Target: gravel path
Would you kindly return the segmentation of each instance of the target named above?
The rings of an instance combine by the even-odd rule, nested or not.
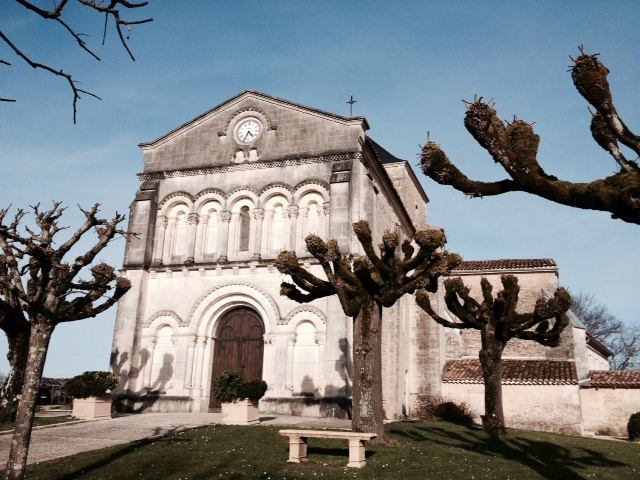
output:
[[[36,463],[72,455],[86,451],[94,450],[185,430],[201,426],[220,423],[221,413],[150,413],[146,414],[118,415],[109,420],[73,422],[34,428],[29,452],[28,463]],[[351,421],[338,419],[283,416],[262,416],[260,425],[272,425],[295,426],[303,428],[316,428],[349,429]],[[0,465],[6,464],[11,438],[10,431],[0,435]]]

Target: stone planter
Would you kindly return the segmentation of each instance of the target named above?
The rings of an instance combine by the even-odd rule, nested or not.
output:
[[[93,419],[98,420],[111,418],[112,397],[89,397],[84,399],[73,399],[73,406],[72,417],[85,420]]]
[[[260,422],[257,404],[254,404],[246,399],[244,400],[240,400],[234,403],[222,403],[221,409],[222,415],[222,424],[231,425],[252,425]]]

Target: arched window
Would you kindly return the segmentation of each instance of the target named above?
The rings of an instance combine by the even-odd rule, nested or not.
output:
[[[285,211],[284,207],[280,202],[274,206],[273,212],[271,236],[271,249],[274,251],[278,251],[282,250],[285,246],[284,239],[285,227],[284,229],[285,215]]]
[[[238,252],[244,252],[249,250],[250,233],[250,210],[248,206],[244,206],[240,208],[239,215],[239,220],[238,224],[239,228],[239,235]]]
[[[183,203],[177,203],[170,208],[167,212],[163,241],[159,242],[158,249],[158,255],[161,255],[163,263],[169,264],[175,261],[180,261],[182,256],[186,256],[188,248],[187,229],[187,219],[189,211],[189,207]]]
[[[174,369],[175,353],[175,348],[173,342],[173,332],[171,326],[165,324],[158,329],[155,336],[155,347],[153,350],[150,386],[152,390],[165,390],[170,387]]]
[[[179,211],[176,216],[175,221],[174,227],[173,248],[172,257],[178,257],[184,255],[186,252],[186,245],[187,241],[186,236],[186,227],[187,213],[184,211]]]
[[[307,218],[307,234],[314,234],[318,235],[320,233],[319,228],[319,217],[318,204],[315,200],[308,203]]]
[[[318,386],[318,369],[319,347],[315,340],[316,334],[316,329],[314,325],[311,321],[303,321],[297,326],[296,331],[295,344],[293,354],[293,378],[292,385],[294,393],[313,394]]]
[[[210,208],[206,213],[206,224],[203,229],[204,236],[203,243],[203,254],[212,254],[216,252],[217,243],[218,221],[218,210],[215,208]]]
[[[231,214],[229,229],[227,248],[228,257],[230,261],[243,260],[248,260],[255,252],[253,250],[258,241],[254,238],[252,238],[255,234],[254,222],[255,202],[249,195],[244,195],[230,202],[229,210]]]
[[[302,224],[302,229],[301,233],[298,237],[303,239],[310,234],[315,234],[321,237],[326,236],[326,221],[324,213],[324,203],[323,198],[318,192],[309,192],[304,195],[300,201],[299,207]]]
[[[210,198],[196,205],[197,212],[199,219],[196,227],[195,250],[195,261],[209,261],[214,258],[220,248],[219,237],[221,230],[221,217],[222,208],[220,202]]]
[[[288,216],[287,209],[289,206],[289,200],[282,194],[277,194],[270,197],[265,206],[265,211],[266,227],[263,227],[263,245],[266,245],[266,249],[267,253],[274,255],[287,248],[289,242],[291,225]]]

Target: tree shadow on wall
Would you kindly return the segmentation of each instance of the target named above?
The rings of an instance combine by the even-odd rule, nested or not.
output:
[[[117,349],[111,354],[111,364],[113,373],[120,377],[120,387],[125,393],[116,395],[114,399],[114,408],[117,413],[141,413],[149,409],[166,395],[164,395],[167,385],[172,378],[173,370],[173,364],[174,358],[172,354],[165,353],[163,357],[163,365],[158,373],[158,377],[152,385],[146,386],[139,390],[132,390],[128,388],[132,378],[136,378],[143,371],[145,367],[152,368],[149,350],[143,348],[140,352],[140,361],[137,367],[133,367],[129,370],[123,368],[128,359],[128,352],[119,353]]]
[[[592,468],[597,467],[611,468],[616,467],[625,467],[629,465],[608,458],[600,452],[586,448],[576,446],[570,449],[541,439],[539,440],[514,436],[510,440],[489,435],[483,431],[478,426],[468,427],[461,426],[454,429],[435,426],[424,426],[417,422],[415,427],[410,429],[402,429],[390,428],[387,432],[419,442],[423,441],[444,446],[458,448],[477,454],[484,455],[491,458],[500,458],[510,461],[517,462],[539,473],[543,478],[560,480],[583,479],[594,474]],[[585,470],[585,477],[575,471]]]
[[[351,396],[351,380],[349,364],[350,362],[350,346],[349,341],[345,338],[340,338],[339,343],[340,356],[335,363],[335,370],[338,372],[344,383],[344,396],[349,397]]]

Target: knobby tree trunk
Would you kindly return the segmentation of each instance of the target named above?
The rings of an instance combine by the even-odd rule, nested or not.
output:
[[[382,389],[382,367],[381,356],[382,352],[381,331],[381,321],[382,307],[371,300],[362,304],[354,323],[353,378],[352,403],[353,401],[352,430],[356,432],[377,433],[376,443],[386,443],[387,439],[384,431],[384,415]]]
[[[26,330],[8,338],[9,342],[9,351],[7,356],[11,369],[8,388],[4,391],[4,396],[0,401],[0,424],[15,422],[19,400],[23,386],[29,351],[29,331]]]
[[[20,480],[24,478],[27,458],[38,393],[50,340],[54,327],[44,319],[40,318],[31,320],[31,333],[29,342],[28,367],[25,372],[21,400],[18,407],[16,419],[16,425],[11,442],[9,456],[5,472],[5,480]]]
[[[483,373],[485,393],[485,414],[483,420],[483,430],[491,434],[501,436],[507,436],[504,417],[502,391],[502,353],[507,343],[495,338],[495,326],[490,323],[483,327],[481,331],[482,348],[479,353],[479,357]]]

